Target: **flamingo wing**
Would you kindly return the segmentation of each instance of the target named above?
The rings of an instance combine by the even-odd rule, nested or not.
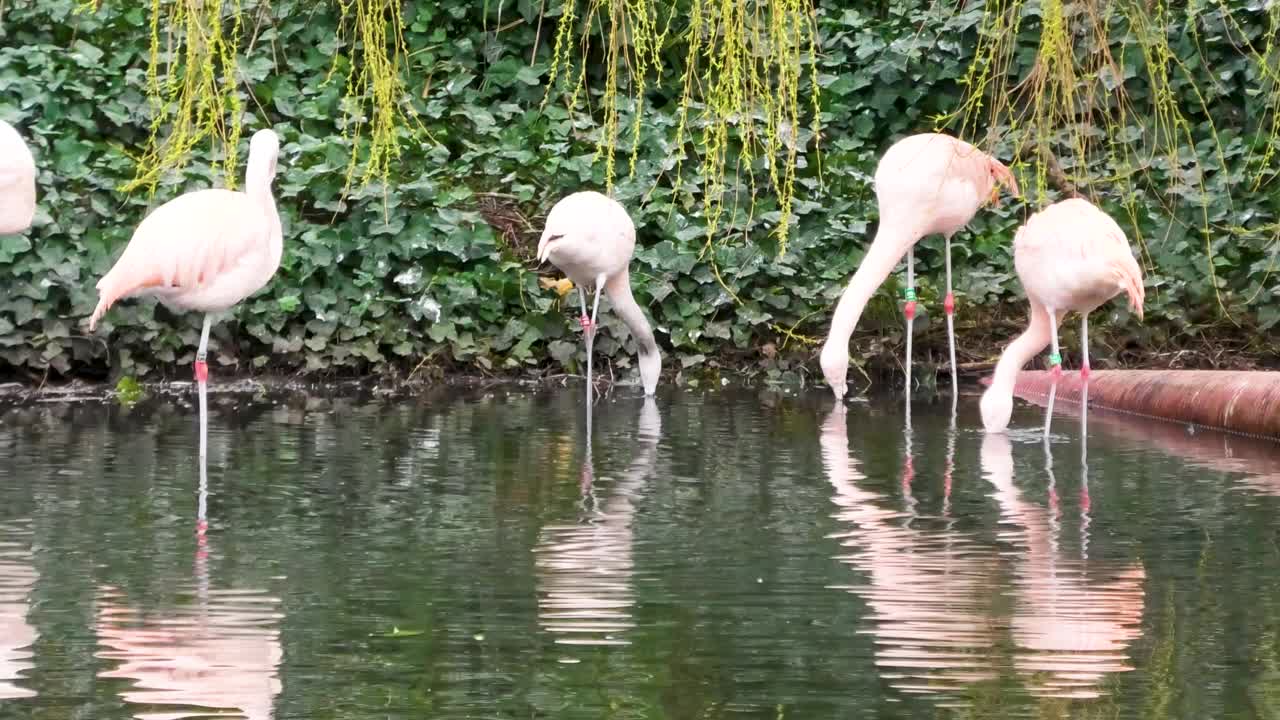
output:
[[[596,276],[602,273],[611,278],[627,268],[634,253],[635,239],[635,227],[626,210],[615,200],[595,191],[583,191],[566,196],[554,206],[548,216],[539,250],[540,255],[547,248],[554,254],[553,262],[582,288],[594,285]]]
[[[1134,310],[1141,320],[1144,299],[1143,276],[1123,231],[1111,217],[1088,201],[1080,198],[1071,198],[1054,204],[1033,215],[1019,230],[1015,239],[1015,264],[1027,290],[1036,289],[1043,302],[1060,309],[1074,308],[1077,304],[1066,298],[1076,298],[1083,302],[1089,298],[1110,297],[1118,291],[1125,292]]]
[[[1115,220],[1097,208],[1091,206],[1093,218],[1092,231],[1085,234],[1089,254],[1099,259],[1107,267],[1115,281],[1127,294],[1131,307],[1138,316],[1140,321],[1143,317],[1143,308],[1145,297],[1143,274],[1125,234]]]
[[[914,228],[912,234],[917,237],[936,233],[951,234],[967,224],[989,196],[994,184],[991,157],[967,142],[945,134],[926,133],[907,137],[894,144],[885,154],[877,168],[875,186],[882,219]]]
[[[133,295],[149,293],[164,297],[174,297],[208,288],[222,276],[242,269],[256,260],[266,246],[271,227],[267,209],[244,194],[224,189],[206,189],[185,194],[162,205],[144,219],[115,265],[96,285],[101,299],[90,321],[90,330],[115,301]]]

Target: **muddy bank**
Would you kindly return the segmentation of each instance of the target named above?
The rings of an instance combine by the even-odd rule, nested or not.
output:
[[[210,403],[277,400],[294,397],[394,398],[427,395],[437,391],[483,390],[502,386],[528,388],[559,387],[582,382],[582,376],[555,368],[481,372],[435,366],[425,370],[385,371],[351,377],[287,373],[241,376],[226,368],[209,382]],[[119,381],[80,377],[65,378],[0,375],[0,406],[52,403],[135,402],[144,398],[170,400],[180,404],[194,402],[195,389],[193,380],[139,380],[129,377]],[[682,369],[679,357],[665,356],[662,383],[692,388],[729,383],[743,385],[774,385],[797,388],[825,387],[815,359],[801,353],[782,353],[769,347],[762,351],[710,359],[695,368]],[[1280,370],[1280,358],[1253,353],[1230,353],[1208,346],[1145,354],[1122,350],[1109,358],[1094,356],[1094,369]],[[903,381],[900,348],[886,342],[859,357],[854,349],[855,364],[848,374],[851,394],[900,390]],[[963,392],[981,391],[980,381],[992,372],[1004,344],[989,342],[963,344],[957,373]],[[945,360],[946,348],[926,345],[915,354],[913,376],[919,386],[913,391],[923,398],[949,389],[949,372]],[[633,368],[614,372],[606,358],[597,371],[597,390],[606,394],[612,386],[627,387],[637,382]],[[1064,364],[1069,370],[1075,367],[1070,348],[1063,346]],[[1041,369],[1034,360],[1023,369]]]

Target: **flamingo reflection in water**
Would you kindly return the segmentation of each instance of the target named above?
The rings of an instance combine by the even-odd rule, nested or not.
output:
[[[834,516],[847,529],[836,536],[849,553],[835,558],[866,574],[870,586],[837,586],[865,598],[872,614],[869,632],[875,636],[876,662],[884,678],[903,693],[939,695],[940,704],[959,703],[963,689],[972,684],[996,679],[998,674],[992,659],[999,640],[990,601],[997,579],[999,559],[995,552],[950,529],[933,530],[914,528],[909,522],[917,516],[911,502],[907,513],[886,509],[886,497],[858,486],[865,478],[850,455],[845,405],[836,404],[822,426],[820,441],[825,470],[834,491],[832,501],[839,508]],[[904,475],[904,492],[909,493],[909,480]]]
[[[555,643],[563,645],[629,645],[623,634],[635,625],[629,612],[634,603],[633,576],[633,521],[639,496],[656,461],[661,422],[654,397],[646,396],[638,421],[639,452],[602,504],[595,505],[595,480],[591,457],[590,405],[587,409],[587,447],[582,476],[584,519],[576,524],[551,525],[544,528],[535,549],[539,598],[539,619],[544,629],[555,636]]]
[[[20,685],[24,674],[33,668],[31,648],[38,638],[38,633],[28,621],[29,595],[38,578],[29,548],[20,539],[31,533],[17,523],[0,525],[0,553],[0,700],[28,698],[36,696],[36,692]]]
[[[205,461],[202,456],[195,559],[196,601],[193,607],[148,615],[127,605],[122,592],[112,587],[101,587],[97,600],[96,627],[102,658],[117,661],[116,668],[100,672],[100,677],[135,680],[134,688],[121,693],[125,701],[139,706],[134,717],[150,720],[207,717],[213,709],[220,716],[265,720],[272,717],[274,700],[282,688],[276,672],[282,656],[279,634],[279,599],[259,590],[220,590],[210,589],[206,513],[207,486]],[[180,706],[180,710],[157,712],[155,706]]]
[[[1088,509],[1086,447],[1082,445],[1081,558],[1070,558],[1060,550],[1059,502],[1052,470],[1052,456],[1046,437],[1044,445],[1049,487],[1049,511],[1025,500],[1013,482],[1012,446],[1006,433],[985,433],[982,443],[981,460],[984,474],[994,487],[993,496],[1002,510],[1002,523],[1015,527],[1004,536],[1018,548],[1015,558],[1015,607],[1011,630],[1016,648],[1015,665],[1035,696],[1073,699],[1101,697],[1103,680],[1108,674],[1133,670],[1127,656],[1128,645],[1140,636],[1144,601],[1144,566],[1135,562],[1109,567],[1087,559]],[[1087,443],[1087,426],[1082,426],[1082,443]]]

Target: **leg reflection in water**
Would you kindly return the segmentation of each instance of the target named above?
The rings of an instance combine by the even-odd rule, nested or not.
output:
[[[1139,637],[1144,604],[1144,568],[1138,563],[1105,564],[1095,561],[1071,558],[1059,549],[1059,511],[1052,470],[1052,454],[1046,438],[1043,445],[1050,486],[1050,507],[1048,511],[1024,499],[1013,482],[1013,461],[1011,443],[1006,433],[985,434],[980,454],[984,474],[994,487],[993,496],[1002,510],[1002,523],[1013,528],[1004,537],[1015,546],[1014,615],[1011,625],[1015,647],[1014,665],[1036,696],[1066,698],[1093,698],[1103,694],[1101,684],[1107,674],[1132,670],[1127,655],[1129,644]],[[1082,506],[1082,530],[1087,527],[1087,501]]]
[[[960,703],[968,685],[997,678],[993,657],[999,639],[990,600],[997,582],[999,559],[995,552],[952,530],[920,530],[907,523],[915,515],[912,502],[907,513],[887,509],[888,497],[858,486],[865,478],[850,453],[845,406],[837,404],[822,425],[820,440],[824,468],[833,490],[834,516],[845,530],[834,536],[848,552],[835,558],[867,576],[867,584],[838,587],[863,598],[871,611],[867,627],[860,631],[874,635],[877,666],[885,679],[902,692],[933,695],[945,704]]]
[[[535,550],[540,624],[561,645],[626,645],[625,632],[634,626],[630,611],[634,604],[633,575],[633,522],[637,503],[656,461],[661,422],[654,397],[648,395],[644,400],[638,423],[638,452],[625,473],[607,492],[596,487],[590,449],[591,437],[589,431],[581,478],[583,517],[575,524],[549,525],[542,530]]]
[[[200,494],[196,533],[193,603],[147,614],[128,605],[122,593],[110,585],[99,589],[96,605],[96,630],[101,651],[96,656],[114,662],[98,676],[133,680],[133,687],[121,693],[125,701],[139,706],[134,717],[203,717],[209,713],[174,712],[156,713],[154,705],[182,706],[235,713],[249,720],[266,720],[272,717],[274,701],[282,688],[276,672],[282,656],[279,634],[279,599],[257,589],[212,590],[209,577],[206,508],[207,482],[201,457]]]

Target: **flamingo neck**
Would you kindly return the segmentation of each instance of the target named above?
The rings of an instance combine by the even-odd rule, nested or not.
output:
[[[606,281],[604,288],[611,301],[614,310],[630,330],[637,345],[639,358],[638,363],[646,395],[650,395],[654,393],[660,372],[660,353],[650,324],[631,292],[628,270],[624,270]]]
[[[251,163],[246,173],[245,193],[252,198],[274,207],[271,187],[272,175],[264,162]]]
[[[1032,303],[1031,308],[1029,327],[1013,341],[1002,354],[995,369],[990,390],[1011,397],[1016,384],[1017,376],[1023,366],[1050,343],[1050,327],[1047,312],[1037,304]]]
[[[828,344],[834,343],[847,350],[848,342],[867,303],[911,246],[920,239],[919,233],[911,226],[901,223],[889,222],[882,219],[875,238],[868,249],[853,278],[843,294],[834,313],[830,332],[827,339]]]
[[[275,170],[275,159],[251,155],[246,175],[245,194],[262,207],[268,227],[267,240],[268,246],[267,250],[268,262],[262,269],[268,278],[274,274],[280,263],[283,252],[282,226],[271,188],[271,184]]]

